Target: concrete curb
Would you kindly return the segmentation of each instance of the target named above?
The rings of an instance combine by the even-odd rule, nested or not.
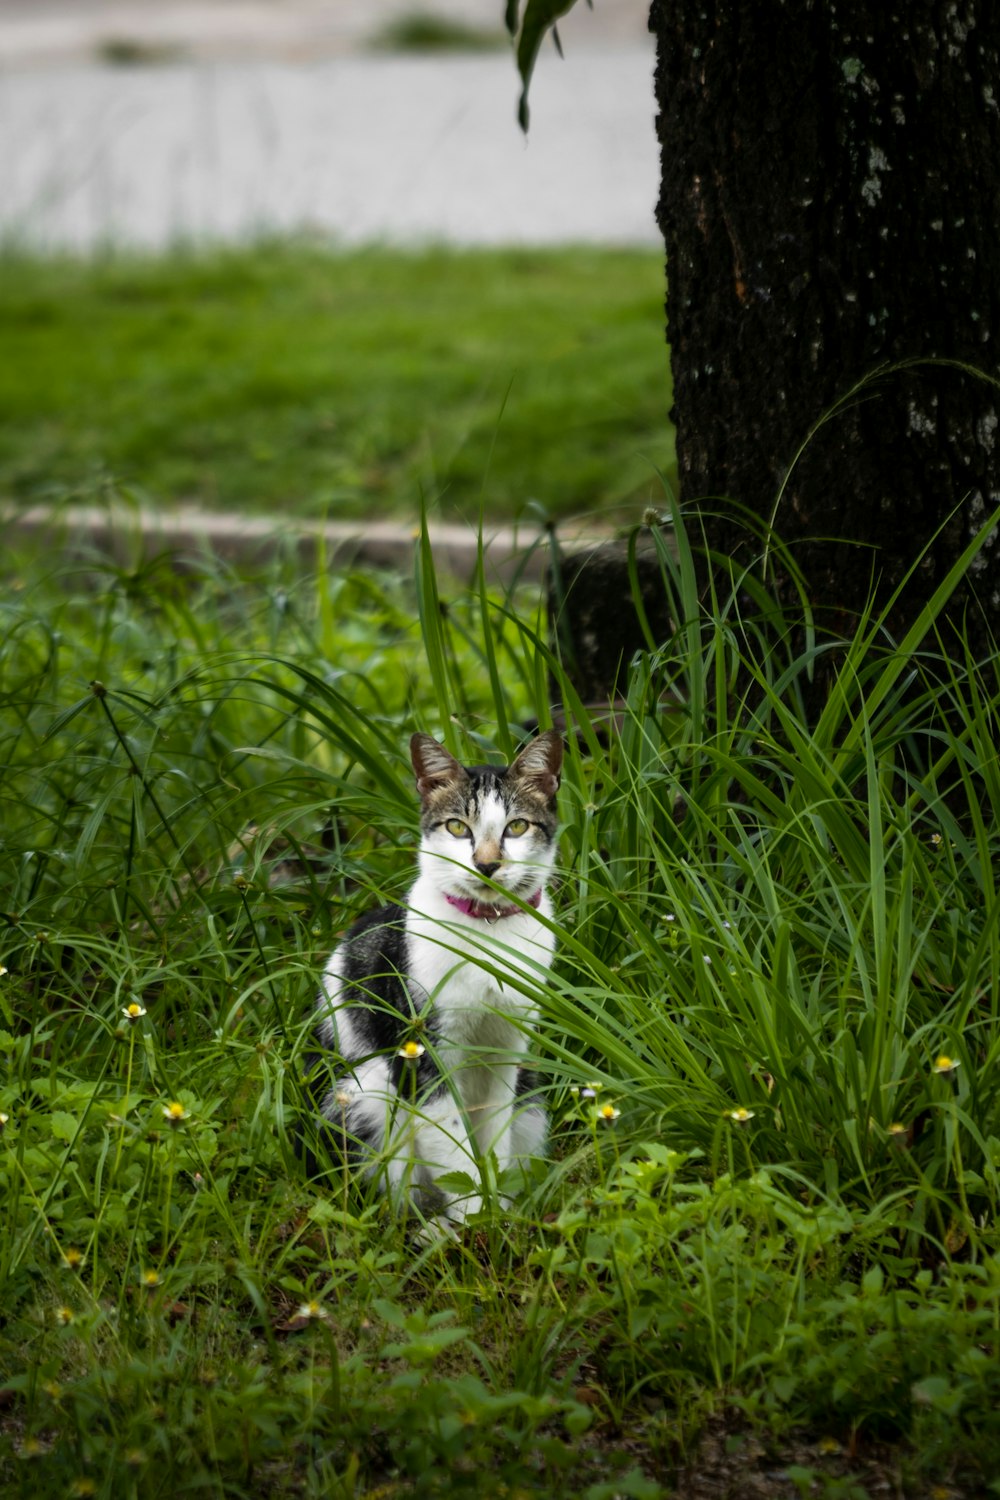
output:
[[[331,562],[410,573],[420,528],[393,521],[306,522],[275,517],[238,517],[186,507],[167,512],[112,505],[105,507],[87,506],[6,508],[2,520],[6,548],[22,543],[80,558],[101,552],[126,567],[152,551],[170,554],[177,572],[187,572],[204,553],[244,566],[262,565],[281,553],[297,555],[305,565],[315,565],[321,553]],[[489,581],[508,584],[518,578],[543,579],[550,552],[550,533],[542,526],[486,526],[483,531],[483,545]],[[441,571],[463,579],[471,577],[476,567],[480,539],[472,527],[432,523],[428,529],[436,563]],[[558,534],[563,550],[580,552],[609,539],[596,528]]]

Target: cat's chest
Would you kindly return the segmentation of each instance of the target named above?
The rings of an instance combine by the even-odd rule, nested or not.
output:
[[[474,929],[411,918],[406,928],[410,978],[429,999],[439,1022],[450,1033],[469,1034],[516,1020],[522,1024],[535,1019],[536,1007],[517,982],[538,978],[550,962],[551,950],[545,931],[530,919],[510,919],[492,926],[479,921]]]

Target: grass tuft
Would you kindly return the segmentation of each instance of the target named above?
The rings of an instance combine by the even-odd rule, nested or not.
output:
[[[431,11],[413,10],[389,22],[374,35],[370,44],[375,50],[417,53],[462,53],[492,51],[509,47],[509,40],[502,30],[469,25]]]

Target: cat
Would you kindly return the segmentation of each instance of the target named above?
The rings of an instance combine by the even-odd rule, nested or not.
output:
[[[437,1179],[459,1171],[476,1182],[477,1167],[495,1154],[498,1171],[543,1154],[546,1136],[546,1115],[524,1062],[537,1012],[515,983],[519,974],[537,987],[552,962],[554,943],[551,903],[547,888],[556,854],[557,798],[564,749],[560,734],[547,730],[528,743],[508,766],[462,765],[429,734],[415,733],[409,746],[421,808],[418,872],[405,905],[387,905],[358,919],[327,963],[317,1008],[317,1035],[333,1066],[330,1086],[320,1098],[320,1113],[350,1164],[378,1179],[403,1212],[423,1219],[422,1238],[451,1233],[483,1205],[479,1190],[463,1195],[437,1185]],[[486,965],[511,977],[497,980]]]

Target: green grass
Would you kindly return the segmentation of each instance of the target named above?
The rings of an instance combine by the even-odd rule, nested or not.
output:
[[[845,647],[826,713],[807,728],[798,692],[814,661],[753,578],[700,609],[684,529],[660,560],[677,636],[633,663],[621,729],[606,742],[563,680],[569,715],[554,975],[535,993],[543,1015],[536,1053],[552,1116],[552,1152],[509,1209],[492,1202],[456,1247],[415,1252],[378,1198],[338,1173],[307,1181],[292,1147],[316,976],[338,930],[382,896],[401,894],[411,872],[417,815],[404,748],[414,726],[444,735],[461,754],[509,753],[520,720],[547,713],[545,629],[530,589],[503,596],[441,580],[424,544],[413,581],[332,572],[300,577],[280,563],[253,580],[205,565],[182,586],[162,561],[125,573],[94,561],[81,571],[8,557],[0,611],[1,1049],[0,1484],[9,1495],[229,1495],[665,1495],[717,1418],[737,1467],[731,1494],[744,1493],[740,1453],[764,1452],[773,1495],[991,1494],[1000,1465],[995,1413],[1000,1387],[1000,1076],[1000,787],[997,661],[950,666],[935,650],[933,601],[911,639],[887,649],[873,622]],[[609,1127],[577,1089],[591,1083],[621,1111]]]
[[[89,499],[108,479],[140,490],[161,505],[184,501],[226,511],[291,513],[301,517],[416,516],[422,497],[449,517],[502,517],[517,517],[532,500],[552,515],[635,513],[675,461],[666,415],[672,403],[663,327],[663,258],[651,252],[589,250],[396,253],[376,248],[341,255],[306,246],[268,245],[249,250],[145,260],[114,257],[99,261],[3,259],[0,281],[0,493],[23,503],[68,494]]]

